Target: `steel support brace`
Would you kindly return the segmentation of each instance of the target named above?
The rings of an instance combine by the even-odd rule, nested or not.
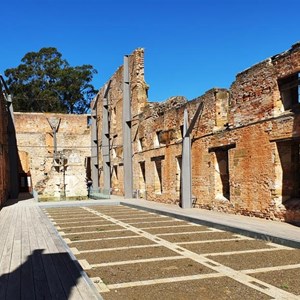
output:
[[[130,90],[129,67],[129,57],[124,55],[123,83],[123,155],[124,177],[124,194],[125,198],[132,198],[133,194],[133,177],[132,156],[131,130],[131,107]]]
[[[190,136],[191,135],[187,134],[188,128],[188,113],[186,108],[185,107],[184,114],[183,133],[182,154],[182,162],[181,183],[181,202],[182,208],[191,208],[192,195],[191,188],[191,147]]]
[[[92,188],[94,189],[98,189],[99,187],[99,180],[98,175],[99,177],[98,170],[98,144],[97,123],[97,105],[98,97],[95,102],[94,106],[91,111],[92,124],[91,125],[91,170]]]
[[[198,118],[201,116],[203,109],[203,102],[201,102],[198,107],[197,110],[192,119],[190,125],[188,123],[188,113],[186,107],[184,111],[183,130],[182,155],[182,161],[181,182],[181,204],[182,208],[192,208],[192,186],[191,163],[191,143],[190,134],[192,131]]]
[[[110,157],[110,153],[109,132],[109,122],[108,101],[108,91],[109,87],[107,84],[105,87],[105,91],[103,101],[103,105],[102,126],[102,147],[103,169],[104,187],[104,192],[110,194],[111,182],[111,178]]]

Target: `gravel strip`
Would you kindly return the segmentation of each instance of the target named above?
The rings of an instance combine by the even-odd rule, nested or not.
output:
[[[175,256],[179,254],[169,249],[162,246],[158,247],[139,248],[135,249],[135,248],[125,250],[121,250],[96,252],[84,253],[76,255],[77,259],[85,259],[91,264],[105,263],[112,262],[143,259],[152,258],[158,258],[160,257]]]
[[[190,259],[179,259],[175,260],[171,260],[151,262],[133,263],[122,265],[102,267],[93,268],[85,272],[91,277],[99,277],[107,284],[112,284],[128,282],[133,281],[139,281],[155,279],[160,278],[165,278],[183,276],[190,275],[203,274],[214,273],[216,272]]]
[[[234,300],[267,300],[272,298],[237,282],[227,277],[217,278],[186,281],[143,286],[126,288],[114,290],[102,294],[104,300],[122,300],[126,299],[137,300],[141,299],[146,300],[160,299],[177,300],[229,300],[229,299]]]
[[[82,242],[74,242],[70,244],[69,243],[69,247],[76,247],[79,251],[84,250],[85,250],[112,248],[141,245],[149,245],[153,244],[153,242],[145,238],[139,237],[137,238],[126,238],[118,240],[118,239],[109,240],[93,241],[81,243]]]
[[[300,264],[300,250],[296,249],[294,250],[280,250],[269,252],[250,253],[225,255],[215,256],[208,256],[208,258],[237,270],[251,269],[277,266],[295,264]]]

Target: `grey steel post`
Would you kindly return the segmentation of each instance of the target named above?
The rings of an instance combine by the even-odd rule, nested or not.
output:
[[[204,107],[203,102],[201,102],[198,107],[189,125],[188,122],[188,113],[186,107],[184,111],[183,130],[182,155],[182,160],[181,183],[181,200],[182,208],[192,208],[192,186],[191,163],[191,143],[190,134],[194,127],[197,120],[201,115]]]
[[[97,98],[91,111],[91,121],[92,119],[91,128],[91,171],[92,189],[96,190],[97,189],[99,188],[99,180],[98,175],[99,177],[98,170],[98,144],[97,123],[97,102],[98,98]]]
[[[55,158],[56,160],[58,156],[57,153],[57,132],[60,124],[61,118],[60,118],[53,116],[49,118],[47,118],[47,120],[52,130],[53,136],[54,151],[53,152],[53,166],[55,163]]]
[[[181,192],[182,208],[191,208],[192,204],[191,179],[191,147],[190,136],[191,135],[187,134],[188,130],[188,113],[186,107],[184,111],[183,133],[182,154],[182,161],[181,182]]]
[[[110,158],[110,152],[109,131],[109,121],[108,100],[108,95],[109,85],[106,85],[104,94],[103,103],[102,125],[102,148],[103,166],[104,188],[104,192],[106,192],[110,194],[111,183],[111,179]]]
[[[54,156],[56,159],[57,155],[57,139],[56,132],[56,128],[52,128],[53,133],[54,145]]]
[[[127,54],[124,58],[123,81],[123,155],[124,177],[124,194],[125,198],[132,198],[133,194],[133,177],[132,158],[132,154],[131,131],[131,106],[129,70],[129,60]]]

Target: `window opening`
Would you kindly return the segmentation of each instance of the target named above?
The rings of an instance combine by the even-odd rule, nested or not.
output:
[[[182,162],[182,158],[183,157],[180,156],[176,157],[176,167],[177,165],[176,174],[176,192],[180,194],[181,188],[181,176]]]
[[[155,193],[161,194],[162,192],[162,162],[161,160],[157,160],[156,162],[155,160],[155,185],[154,187]]]
[[[163,191],[162,172],[162,159],[163,161],[165,157],[163,156],[159,156],[155,157],[152,157],[151,160],[152,161],[154,162],[154,192],[157,194],[161,194]]]
[[[210,148],[208,152],[214,152],[214,167],[215,187],[216,199],[224,200],[224,198],[228,200],[230,200],[230,184],[229,161],[229,151],[230,149],[235,147],[235,144],[230,144],[232,145],[228,145],[219,147]]]
[[[277,142],[277,147],[279,158],[280,168],[275,169],[276,171],[276,175],[278,182],[280,186],[279,197],[281,192],[282,201],[283,203],[288,200],[294,198],[300,198],[300,141],[285,141],[281,142]]]
[[[118,167],[119,166],[115,165],[113,167],[115,178],[117,181],[118,179]]]
[[[87,116],[87,127],[90,127],[92,124],[92,117],[91,116]]]
[[[299,106],[300,102],[300,73],[297,73],[290,76],[278,80],[278,84],[281,96],[282,103],[284,107],[285,110],[289,110]]]
[[[154,142],[153,140],[154,146],[155,147],[159,147],[160,145],[159,140],[159,136],[161,131],[157,131],[154,136]]]
[[[145,165],[145,161],[142,161],[140,162],[139,163],[140,170],[139,175],[139,193],[140,197],[145,198],[146,188],[146,182]]]
[[[144,138],[141,138],[137,140],[138,149],[138,153],[139,152],[143,151],[144,145]]]

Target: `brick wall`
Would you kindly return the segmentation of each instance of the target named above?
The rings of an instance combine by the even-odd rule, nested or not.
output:
[[[124,192],[123,161],[122,157],[123,153],[122,113],[123,105],[123,66],[121,66],[110,79],[109,91],[108,95],[110,128],[109,129],[111,150],[110,148],[111,186],[113,192],[118,195],[122,195]],[[131,112],[134,119],[137,119],[139,114],[144,108],[147,102],[147,93],[148,87],[144,80],[144,53],[143,49],[136,49],[129,58],[129,69],[131,81],[131,85],[130,86],[132,98]],[[103,135],[101,123],[102,125],[103,103],[104,94],[109,83],[98,92],[96,108],[97,107],[98,140],[101,141]],[[100,141],[99,154],[99,187],[103,186],[103,149]]]
[[[57,199],[62,197],[71,198],[84,198],[87,196],[86,179],[86,158],[90,156],[90,128],[87,122],[88,115],[80,115],[41,113],[20,113],[16,112],[14,115],[17,140],[20,162],[20,168],[19,173],[26,174],[31,177],[33,187],[39,194],[41,198]],[[57,157],[53,166],[54,150],[54,143],[53,132],[48,121],[53,117],[60,121],[57,133]]]
[[[187,101],[184,97],[173,97],[161,103],[147,103],[147,86],[144,79],[143,56],[142,48],[137,50],[130,56],[131,62],[130,67],[132,107],[132,133],[134,189],[139,191],[140,196],[155,201],[179,204],[180,200],[180,184],[182,140],[183,110],[187,108],[190,121],[200,102],[204,102],[204,109],[191,134],[192,142],[191,150],[192,156],[192,193],[196,207],[273,219],[300,221],[300,115],[299,79],[300,65],[300,44],[295,44],[290,50],[267,59],[238,74],[230,89],[211,89],[203,95],[191,101]],[[111,183],[113,193],[123,195],[124,186],[122,162],[122,67],[111,78],[111,85],[109,90]],[[98,95],[98,138],[100,142],[102,125],[101,106],[104,90],[102,87]],[[99,167],[102,164],[100,151]],[[103,180],[100,175],[100,187]]]

